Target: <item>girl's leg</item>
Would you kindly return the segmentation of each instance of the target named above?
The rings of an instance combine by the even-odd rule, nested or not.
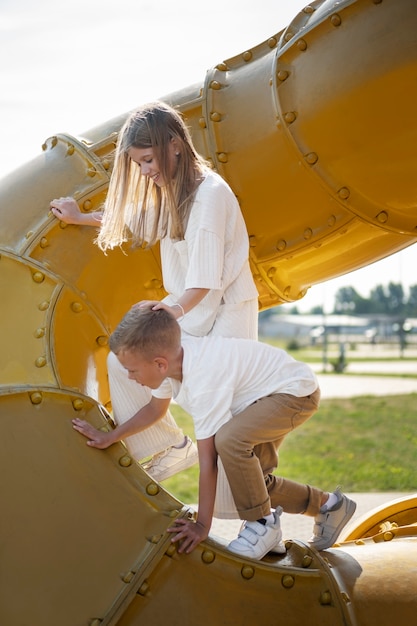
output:
[[[151,397],[151,390],[128,378],[127,373],[114,354],[110,352],[108,356],[107,363],[111,401],[114,419],[117,424],[127,421],[141,408],[148,403]],[[184,440],[184,432],[178,427],[169,410],[164,418],[140,433],[127,437],[124,441],[131,455],[137,460],[159,453],[172,446],[180,445]]]

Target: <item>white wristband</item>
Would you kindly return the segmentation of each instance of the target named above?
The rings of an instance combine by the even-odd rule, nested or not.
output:
[[[182,320],[185,315],[185,312],[183,306],[179,303],[174,303],[172,306],[172,307],[177,306],[181,309],[182,315],[176,320],[178,321]]]

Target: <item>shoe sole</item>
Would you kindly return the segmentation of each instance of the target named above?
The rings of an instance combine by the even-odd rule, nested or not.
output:
[[[318,552],[329,548],[334,545],[339,535],[342,530],[351,519],[356,510],[356,502],[348,499],[348,505],[345,516],[334,531],[330,540],[322,546],[319,541],[315,543],[309,542],[310,547],[315,548]]]

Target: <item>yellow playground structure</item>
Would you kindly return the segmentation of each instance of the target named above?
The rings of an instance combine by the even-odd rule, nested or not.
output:
[[[360,520],[336,546],[319,554],[295,537],[287,537],[287,554],[252,562],[228,553],[223,539],[212,535],[189,556],[179,555],[165,530],[178,518],[192,514],[192,510],[153,481],[120,443],[104,451],[90,449],[72,429],[71,418],[81,416],[98,427],[111,428],[109,394],[105,368],[108,336],[130,305],[142,299],[159,299],[164,296],[158,249],[115,251],[105,256],[93,243],[94,229],[62,224],[48,211],[51,198],[74,195],[83,211],[96,211],[106,194],[118,132],[128,112],[78,137],[57,134],[46,139],[39,156],[0,181],[0,262],[1,308],[0,395],[2,492],[0,554],[0,626],[58,626],[221,625],[410,626],[417,621],[417,496],[398,500]],[[417,242],[417,6],[415,0],[316,0],[307,5],[282,32],[211,67],[201,82],[161,98],[183,112],[198,150],[230,184],[239,200],[250,236],[252,269],[259,292],[260,310],[302,298],[310,287],[376,261]]]

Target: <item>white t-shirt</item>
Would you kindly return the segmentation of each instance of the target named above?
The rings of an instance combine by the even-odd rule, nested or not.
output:
[[[318,381],[314,373],[308,365],[295,360],[283,350],[255,340],[217,337],[184,337],[182,341],[184,353],[183,360],[182,383],[171,379],[166,379],[159,389],[153,391],[153,395],[164,398],[172,396],[180,406],[192,416],[194,422],[196,439],[204,439],[214,435],[221,426],[254,402],[262,397],[278,393],[285,393],[300,397],[313,393],[318,387]]]
[[[221,303],[232,304],[257,299],[258,294],[249,265],[249,241],[245,223],[237,200],[228,184],[215,172],[207,171],[206,177],[198,187],[187,226],[184,240],[175,241],[168,237],[163,238],[160,243],[163,280],[164,286],[169,295],[165,300],[169,304],[173,304],[189,288],[205,288],[210,290],[203,300],[188,313],[181,322],[181,327],[191,335],[204,336],[211,330]]]

